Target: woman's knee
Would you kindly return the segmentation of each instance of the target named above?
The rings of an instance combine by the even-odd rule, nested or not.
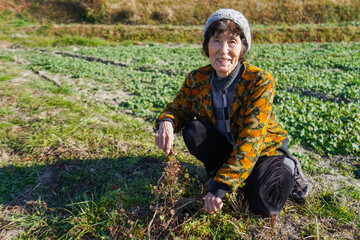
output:
[[[261,215],[265,217],[273,216],[277,215],[281,211],[285,204],[293,187],[293,176],[290,169],[282,162],[283,157],[278,159],[268,159],[275,162],[269,165],[266,163],[262,166],[254,171],[252,173],[246,183],[246,194],[248,199],[250,211],[256,214]],[[265,171],[261,171],[266,167],[267,168]]]
[[[203,133],[205,130],[202,125],[200,121],[192,121],[188,122],[182,131],[184,141],[194,141],[194,139],[197,139],[199,135]]]

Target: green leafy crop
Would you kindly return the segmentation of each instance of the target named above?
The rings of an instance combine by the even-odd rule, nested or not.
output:
[[[277,84],[277,91],[274,108],[279,122],[288,130],[292,143],[298,143],[314,149],[323,154],[360,154],[360,77],[360,43],[327,43],[325,44],[255,45],[249,53],[247,61],[252,64],[268,71],[274,76]],[[36,52],[29,53],[28,58],[31,62],[30,67],[34,69],[46,70],[69,75],[74,79],[86,79],[87,85],[83,83],[82,88],[89,88],[94,93],[100,90],[111,92],[121,89],[130,93],[132,97],[118,104],[108,104],[109,108],[130,110],[137,116],[153,120],[165,106],[174,97],[180,86],[185,79],[188,72],[201,66],[209,64],[208,59],[202,54],[200,46],[162,46],[154,45],[142,46],[121,45],[113,47],[80,47],[70,56],[65,53],[73,51],[72,48],[58,49],[56,56],[49,51],[40,53]]]

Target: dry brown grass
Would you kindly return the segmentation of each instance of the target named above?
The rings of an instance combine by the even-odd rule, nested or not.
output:
[[[205,0],[181,1],[167,0],[157,0],[149,2],[144,0],[134,1],[122,1],[108,0],[108,9],[115,14],[120,12],[123,18],[119,19],[123,22],[144,24],[155,23],[166,23],[180,25],[202,25],[213,12],[220,8],[233,8],[244,13],[247,18],[253,23],[263,24],[282,23],[292,24],[301,23],[321,23],[326,22],[349,21],[359,19],[360,1],[344,0],[301,0],[283,1],[271,0],[245,0],[241,1],[231,0],[219,0],[215,1]]]
[[[285,24],[289,25],[307,23],[323,23],[336,22],[359,21],[360,17],[360,1],[348,0],[274,0],[217,0],[213,1],[209,0],[191,0],[187,1],[173,0],[155,0],[153,1],[141,0],[40,0],[36,1],[24,0],[0,0],[0,11],[9,8],[16,12],[27,13],[32,15],[36,15],[37,18],[59,22],[79,22],[83,21],[101,23],[151,24],[195,25],[203,25],[208,17],[215,11],[220,8],[233,8],[242,12],[249,20],[253,24],[263,24],[267,25],[280,24]]]

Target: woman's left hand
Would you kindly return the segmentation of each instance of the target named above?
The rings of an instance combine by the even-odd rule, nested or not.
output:
[[[222,200],[218,197],[209,192],[208,192],[205,197],[205,204],[204,208],[208,213],[212,214],[221,209],[223,205],[223,204]]]

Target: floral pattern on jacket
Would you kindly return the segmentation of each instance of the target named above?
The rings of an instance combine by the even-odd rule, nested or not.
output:
[[[275,117],[272,111],[272,107],[275,91],[275,82],[271,74],[249,64],[244,62],[244,70],[241,78],[236,90],[230,112],[231,131],[235,134],[236,144],[228,160],[219,170],[214,178],[215,181],[228,185],[231,190],[235,191],[239,186],[250,174],[258,158],[262,156],[270,156],[282,154],[275,149],[280,148],[283,140],[287,137],[287,132],[281,128],[279,124],[275,121]],[[173,101],[167,105],[157,120],[156,124],[161,120],[165,118],[173,119],[175,132],[179,132],[187,122],[195,118],[199,120],[211,123],[216,127],[216,122],[213,110],[212,94],[210,84],[213,68],[209,65],[190,72]]]

